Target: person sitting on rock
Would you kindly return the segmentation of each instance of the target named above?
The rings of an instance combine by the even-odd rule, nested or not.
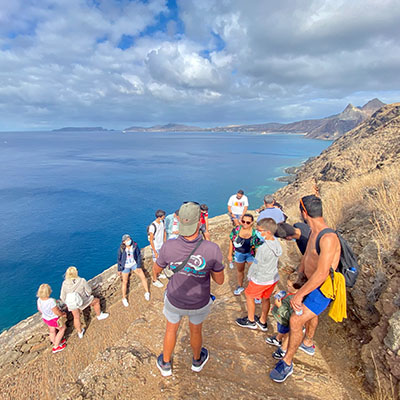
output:
[[[256,222],[260,221],[265,218],[272,218],[277,224],[285,221],[286,220],[286,216],[285,215],[280,208],[275,205],[275,200],[273,196],[271,195],[265,195],[264,198],[264,208],[259,215]]]
[[[80,316],[80,310],[84,310],[89,306],[93,307],[98,320],[102,320],[108,318],[109,314],[107,313],[101,312],[100,304],[100,300],[92,295],[92,289],[84,278],[79,277],[77,268],[73,266],[70,266],[65,273],[65,279],[62,284],[60,297],[63,302],[67,305],[68,309],[73,315],[74,326],[77,331],[79,339],[82,339],[85,331],[85,329],[81,327]]]
[[[277,228],[275,221],[271,218],[266,218],[257,222],[257,230],[263,238],[264,242],[258,249],[253,262],[248,272],[248,277],[249,283],[245,290],[247,309],[248,316],[236,319],[236,323],[242,327],[253,329],[259,328],[263,331],[267,331],[267,318],[270,307],[270,297],[279,279],[278,268],[278,260],[282,253],[282,249],[278,240],[274,236]],[[261,299],[262,305],[261,317],[255,316],[255,306],[254,299]]]
[[[41,284],[38,290],[37,295],[38,298],[37,303],[37,310],[41,313],[44,323],[48,326],[49,330],[49,335],[51,343],[53,344],[52,353],[56,353],[61,351],[65,349],[66,345],[66,341],[63,337],[66,329],[66,324],[60,324],[59,319],[61,317],[65,317],[66,313],[61,311],[57,305],[55,298],[49,298],[52,291],[50,286],[47,284]]]
[[[117,261],[118,265],[118,274],[122,279],[122,302],[125,307],[129,307],[129,303],[127,299],[127,289],[130,272],[133,271],[140,279],[145,290],[144,296],[147,302],[150,300],[150,295],[147,280],[141,267],[141,254],[140,249],[137,243],[132,241],[131,236],[125,233],[122,237],[122,242],[118,250],[118,257]]]
[[[292,273],[287,279],[287,293],[283,293],[279,292],[278,294],[283,294],[283,296],[275,297],[275,305],[272,310],[272,314],[277,322],[277,335],[271,336],[266,338],[266,343],[271,345],[278,346],[278,349],[271,355],[276,359],[282,359],[286,353],[288,343],[290,327],[290,318],[293,311],[290,301],[293,296],[297,291],[293,285],[298,279],[297,273]]]

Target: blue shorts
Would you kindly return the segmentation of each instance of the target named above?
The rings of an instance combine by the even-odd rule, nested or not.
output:
[[[283,334],[285,334],[289,332],[290,331],[290,327],[288,326],[283,325],[278,322],[277,323],[277,329],[278,333]]]
[[[137,264],[133,265],[133,266],[129,268],[125,268],[124,266],[124,270],[123,268],[122,273],[130,273],[130,272],[135,270],[139,267],[136,266],[138,265]]]
[[[233,222],[234,219],[236,219],[240,221],[241,213],[240,215],[238,214],[234,214],[233,216],[229,214],[231,221]]]
[[[237,251],[235,251],[234,256],[234,261],[238,263],[242,263],[246,262],[251,263],[254,261],[254,257],[250,254],[252,253],[241,253]]]
[[[305,298],[303,302],[304,305],[309,309],[316,315],[320,314],[327,308],[331,301],[332,300],[328,298],[323,295],[319,288],[316,288],[316,289],[309,293]]]

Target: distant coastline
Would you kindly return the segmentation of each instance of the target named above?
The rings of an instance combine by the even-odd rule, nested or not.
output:
[[[95,132],[100,132],[104,131],[106,132],[113,131],[117,131],[113,129],[108,129],[101,127],[62,127],[64,128],[54,129],[53,128],[52,132]]]

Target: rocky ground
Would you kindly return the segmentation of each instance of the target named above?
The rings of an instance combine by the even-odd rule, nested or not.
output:
[[[74,331],[70,333],[67,349],[53,356],[47,343],[47,349],[34,359],[2,377],[0,399],[117,399],[121,398],[146,399],[202,399],[211,396],[218,399],[238,398],[261,399],[361,399],[362,387],[362,375],[358,370],[357,358],[343,328],[323,316],[316,339],[317,352],[313,358],[303,353],[297,354],[295,361],[295,372],[284,384],[277,384],[271,381],[267,375],[276,362],[271,356],[275,348],[264,343],[266,336],[274,332],[275,323],[269,318],[269,332],[254,331],[238,327],[235,323],[236,318],[245,314],[245,296],[235,297],[232,292],[235,287],[235,271],[226,268],[226,281],[221,287],[213,286],[212,292],[217,296],[212,313],[204,325],[204,343],[210,351],[210,360],[201,373],[191,372],[191,351],[189,341],[188,322],[184,321],[180,329],[173,364],[173,377],[162,378],[155,364],[156,358],[161,351],[165,322],[162,312],[163,289],[153,288],[151,302],[147,303],[143,297],[143,290],[133,277],[129,308],[124,308],[119,300],[107,308],[111,316],[105,321],[91,320],[84,338],[80,341]],[[227,217],[219,217],[212,223],[212,239],[218,243],[226,255],[230,225]],[[283,279],[294,266],[289,260],[298,259],[297,251],[291,242],[282,259],[281,270]],[[119,284],[115,274],[115,286]]]

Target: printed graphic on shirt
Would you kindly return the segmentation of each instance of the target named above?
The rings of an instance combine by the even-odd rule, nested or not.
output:
[[[194,274],[195,275],[206,275],[206,271],[203,271],[206,266],[206,262],[204,258],[200,255],[192,255],[186,265],[183,269],[183,271]],[[173,270],[177,268],[177,267],[181,265],[181,262],[174,262],[170,264],[171,271],[172,270]]]

